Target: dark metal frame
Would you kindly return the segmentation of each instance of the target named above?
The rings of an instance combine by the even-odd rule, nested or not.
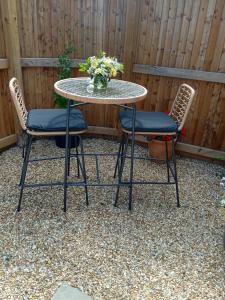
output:
[[[25,182],[28,165],[28,164],[33,162],[50,160],[63,159],[67,162],[67,172],[66,181],[69,174],[70,163],[70,158],[72,157],[76,157],[77,161],[77,176],[79,179],[80,175],[80,170],[81,170],[84,181],[80,181],[73,185],[79,186],[83,186],[85,183],[86,179],[84,176],[85,172],[82,170],[85,170],[85,167],[83,158],[82,159],[82,164],[79,157],[79,156],[83,157],[83,156],[84,152],[83,147],[82,140],[81,136],[78,136],[80,140],[81,150],[79,154],[77,146],[76,148],[76,154],[70,154],[70,147],[69,150],[69,156],[67,160],[66,160],[65,156],[38,158],[33,159],[29,159],[31,151],[32,142],[34,137],[28,134],[26,136],[27,141],[25,147],[25,151],[23,150],[24,153],[23,158],[22,168],[19,186],[20,186],[20,195],[18,204],[17,209],[18,213],[21,209],[21,205],[24,188],[28,188],[28,187],[32,188],[39,187],[46,187],[61,186],[65,186],[65,181],[63,182],[40,183],[36,183],[26,184]],[[88,205],[87,187],[85,185],[86,199],[86,204]],[[64,198],[64,211],[66,211],[66,206],[67,204]],[[68,185],[72,185],[69,182]],[[65,194],[65,189],[64,192]]]
[[[29,159],[32,145],[33,136],[24,132],[24,138],[25,142],[22,146],[22,153],[23,161],[21,174],[19,186],[20,186],[20,195],[17,210],[19,212],[21,208],[21,205],[24,188],[29,187],[41,187],[64,186],[64,213],[67,209],[67,187],[72,183],[68,183],[68,177],[70,173],[70,159],[75,156],[77,160],[77,176],[80,177],[80,169],[83,177],[83,181],[78,181],[80,182],[73,183],[73,185],[80,186],[84,186],[85,190],[86,200],[86,204],[89,205],[88,197],[86,171],[85,165],[83,144],[82,139],[80,135],[78,135],[80,142],[80,146],[81,150],[79,154],[78,147],[76,147],[76,154],[71,154],[71,150],[69,140],[69,128],[70,108],[74,106],[81,105],[79,104],[71,105],[71,100],[69,100],[67,107],[66,132],[66,143],[65,156],[53,157],[43,158]],[[46,183],[25,184],[26,175],[29,161],[30,162],[49,160],[60,159],[65,158],[64,182]],[[79,157],[79,156],[81,155],[82,164]]]
[[[116,208],[117,204],[119,195],[120,185],[127,184],[129,187],[129,210],[132,210],[132,188],[135,184],[139,185],[154,184],[164,184],[169,185],[174,184],[176,189],[176,193],[177,207],[180,207],[179,193],[177,172],[176,163],[175,143],[179,135],[179,132],[177,135],[171,136],[172,142],[172,158],[169,162],[168,155],[168,144],[165,140],[166,148],[166,155],[165,160],[167,168],[167,182],[147,181],[133,181],[134,163],[134,159],[156,160],[156,158],[150,158],[134,157],[135,131],[135,122],[136,110],[135,106],[131,107],[125,107],[132,110],[132,130],[129,134],[124,132],[120,143],[119,148],[115,169],[114,174],[115,179],[118,171],[118,183],[116,195],[114,205]],[[131,159],[130,177],[129,181],[123,181],[122,176],[124,168],[125,161],[126,157]],[[129,135],[131,138],[131,153],[130,157],[127,156],[127,151],[129,139]],[[170,175],[172,175],[174,181],[171,182]],[[174,167],[170,166],[172,161],[173,166]]]
[[[85,191],[86,205],[89,205],[88,192],[88,186],[103,187],[117,187],[115,201],[114,205],[117,206],[118,199],[119,195],[120,187],[129,187],[129,210],[132,210],[132,197],[133,185],[150,184],[169,184],[167,185],[175,184],[176,188],[177,207],[180,206],[177,174],[176,165],[176,156],[174,148],[177,136],[172,136],[172,158],[173,168],[168,158],[168,152],[167,141],[166,144],[166,155],[165,159],[167,167],[167,182],[143,181],[133,181],[134,167],[134,159],[155,160],[155,158],[138,157],[134,156],[135,136],[135,130],[136,108],[134,104],[130,106],[122,105],[115,105],[118,107],[132,111],[132,131],[129,133],[123,133],[118,153],[111,153],[107,154],[101,153],[84,153],[83,142],[81,136],[79,136],[80,142],[80,154],[76,146],[76,153],[71,153],[69,142],[69,126],[70,112],[71,108],[89,104],[90,103],[80,103],[70,104],[75,101],[68,100],[67,105],[66,134],[66,139],[65,156],[43,158],[33,159],[29,160],[32,142],[32,136],[28,134],[25,148],[25,153],[23,149],[23,164],[20,182],[20,196],[17,211],[20,211],[23,192],[25,187],[44,187],[63,186],[64,190],[64,213],[67,209],[67,191],[69,186],[83,186]],[[26,176],[28,163],[31,162],[49,160],[53,160],[56,159],[65,159],[64,182],[25,184],[25,180]],[[100,178],[98,156],[113,156],[117,157],[114,173],[114,178],[118,177],[117,183],[101,183]],[[87,177],[85,163],[85,156],[91,156],[95,157],[96,165],[96,176],[97,182],[87,182]],[[77,175],[79,178],[81,170],[83,181],[73,182],[67,180],[70,173],[70,161],[72,157],[75,157],[77,161]],[[126,158],[131,160],[130,177],[128,181],[123,181],[122,177]],[[127,156],[127,150],[130,142],[131,150],[131,155]],[[170,176],[171,174],[174,180],[175,181],[171,181]]]
[[[84,151],[83,142],[81,136],[78,136],[80,140],[80,146],[81,150],[79,154],[77,146],[76,148],[76,153],[71,153],[69,142],[69,128],[70,112],[72,107],[76,107],[86,105],[90,103],[79,103],[71,104],[75,102],[69,99],[68,98],[67,105],[66,132],[66,139],[65,156],[51,157],[41,158],[29,159],[31,150],[32,141],[33,137],[25,132],[25,138],[26,142],[22,147],[22,152],[23,162],[21,176],[19,185],[20,187],[20,193],[19,202],[17,208],[18,213],[21,209],[21,205],[24,188],[47,187],[59,186],[63,186],[64,190],[64,201],[63,199],[64,205],[63,209],[65,213],[67,209],[67,190],[69,186],[83,186],[85,190],[86,204],[87,205],[89,204],[88,193],[88,186],[94,186],[111,187],[120,185],[121,186],[126,186],[126,183],[111,183],[113,184],[101,183],[100,180],[99,167],[98,156],[118,156],[118,154],[88,153],[85,154]],[[26,175],[27,171],[28,163],[38,161],[52,160],[65,158],[64,178],[64,182],[39,183],[35,183],[25,184]],[[96,161],[96,173],[97,183],[88,183],[87,180],[86,170],[85,163],[85,156],[94,156]],[[70,173],[70,161],[72,157],[76,157],[77,161],[77,174],[79,178],[81,172],[83,177],[83,181],[75,182],[68,181],[68,177]],[[118,105],[121,107],[127,107],[122,105]]]

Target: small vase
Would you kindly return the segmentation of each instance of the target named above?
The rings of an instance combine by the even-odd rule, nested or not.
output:
[[[96,76],[94,76],[93,79],[94,90],[99,91],[106,90],[108,86],[108,84],[109,78],[104,76],[98,75]]]
[[[97,75],[93,77],[90,77],[92,78],[88,80],[88,82],[87,90],[89,93],[105,91],[106,90],[108,86],[108,82],[110,81],[110,78],[101,75]]]

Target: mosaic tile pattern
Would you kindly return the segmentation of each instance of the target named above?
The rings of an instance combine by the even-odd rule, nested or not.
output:
[[[135,97],[139,97],[146,93],[146,89],[140,85],[130,82],[120,80],[112,79],[108,84],[108,88],[104,91],[94,91],[91,93],[87,90],[90,83],[90,79],[85,77],[86,78],[73,78],[57,83],[57,87],[67,93],[75,94],[76,95],[82,97],[96,98],[103,99],[120,99],[122,98],[127,99]]]

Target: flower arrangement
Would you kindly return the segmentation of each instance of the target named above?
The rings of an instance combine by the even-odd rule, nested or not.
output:
[[[87,72],[91,77],[92,81],[93,86],[94,85],[95,89],[106,89],[107,87],[108,82],[112,77],[116,77],[118,73],[119,72],[123,73],[123,68],[124,68],[123,64],[119,63],[116,57],[107,57],[105,52],[104,51],[100,51],[98,55],[87,58],[85,63],[83,63],[79,64],[79,71],[83,72]]]

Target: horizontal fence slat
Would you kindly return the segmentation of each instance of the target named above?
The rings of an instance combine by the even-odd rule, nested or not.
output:
[[[177,68],[164,67],[151,65],[138,64],[134,64],[133,67],[133,72],[137,73],[153,75],[158,76],[181,78],[192,80],[198,80],[212,82],[221,83],[225,83],[225,73],[217,72],[211,72],[196,70]]]
[[[17,142],[17,138],[16,134],[11,134],[13,135],[10,135],[6,137],[0,139],[0,149],[2,149],[14,144]]]
[[[121,131],[122,130],[120,130],[116,128],[105,127],[95,126],[88,126],[88,130],[87,133],[95,134],[99,134],[113,136],[119,136],[119,135]]]
[[[176,150],[183,153],[191,154],[198,157],[198,156],[201,157],[209,159],[225,161],[225,152],[212,149],[198,146],[193,145],[179,142],[176,145]]]
[[[196,157],[199,157],[208,159],[225,161],[225,152],[207,148],[193,145],[179,142],[176,145],[176,149],[177,151],[182,153],[183,154],[190,154]],[[112,136],[117,137],[120,135],[120,130],[116,129],[117,128],[112,128],[93,126],[89,126],[88,129],[87,134],[102,135]],[[0,149],[5,148],[16,143],[17,139],[16,134],[12,134],[12,135],[0,139]],[[148,145],[147,144],[148,142],[146,138],[141,136],[136,136],[135,140],[140,143]]]
[[[221,83],[225,83],[225,73],[219,72],[211,72],[196,70],[177,68],[173,68],[157,66],[150,65],[134,64],[133,67],[133,72],[136,73],[146,74],[158,76],[181,78],[192,80],[199,80],[204,81]],[[58,58],[21,58],[21,67],[59,67]],[[84,59],[72,59],[72,67],[78,68],[80,63],[84,62]],[[0,68],[8,68],[8,63],[7,59],[0,60]]]
[[[176,145],[176,150],[180,153],[188,155],[188,154],[192,155],[196,157],[204,158],[208,159],[225,161],[225,152],[207,148],[193,145],[185,143],[178,142]],[[87,132],[88,134],[113,136],[114,137],[118,137],[121,132],[121,130],[114,128],[103,127],[93,126],[89,126]],[[143,136],[140,135],[135,137],[136,142],[138,142],[146,145],[148,144],[148,140]]]
[[[4,59],[0,59],[0,69],[7,69],[8,67],[8,59],[2,58]]]
[[[24,67],[59,67],[58,58],[21,58],[21,66]],[[72,59],[72,67],[79,67],[79,63],[81,63],[85,61],[82,59]]]

